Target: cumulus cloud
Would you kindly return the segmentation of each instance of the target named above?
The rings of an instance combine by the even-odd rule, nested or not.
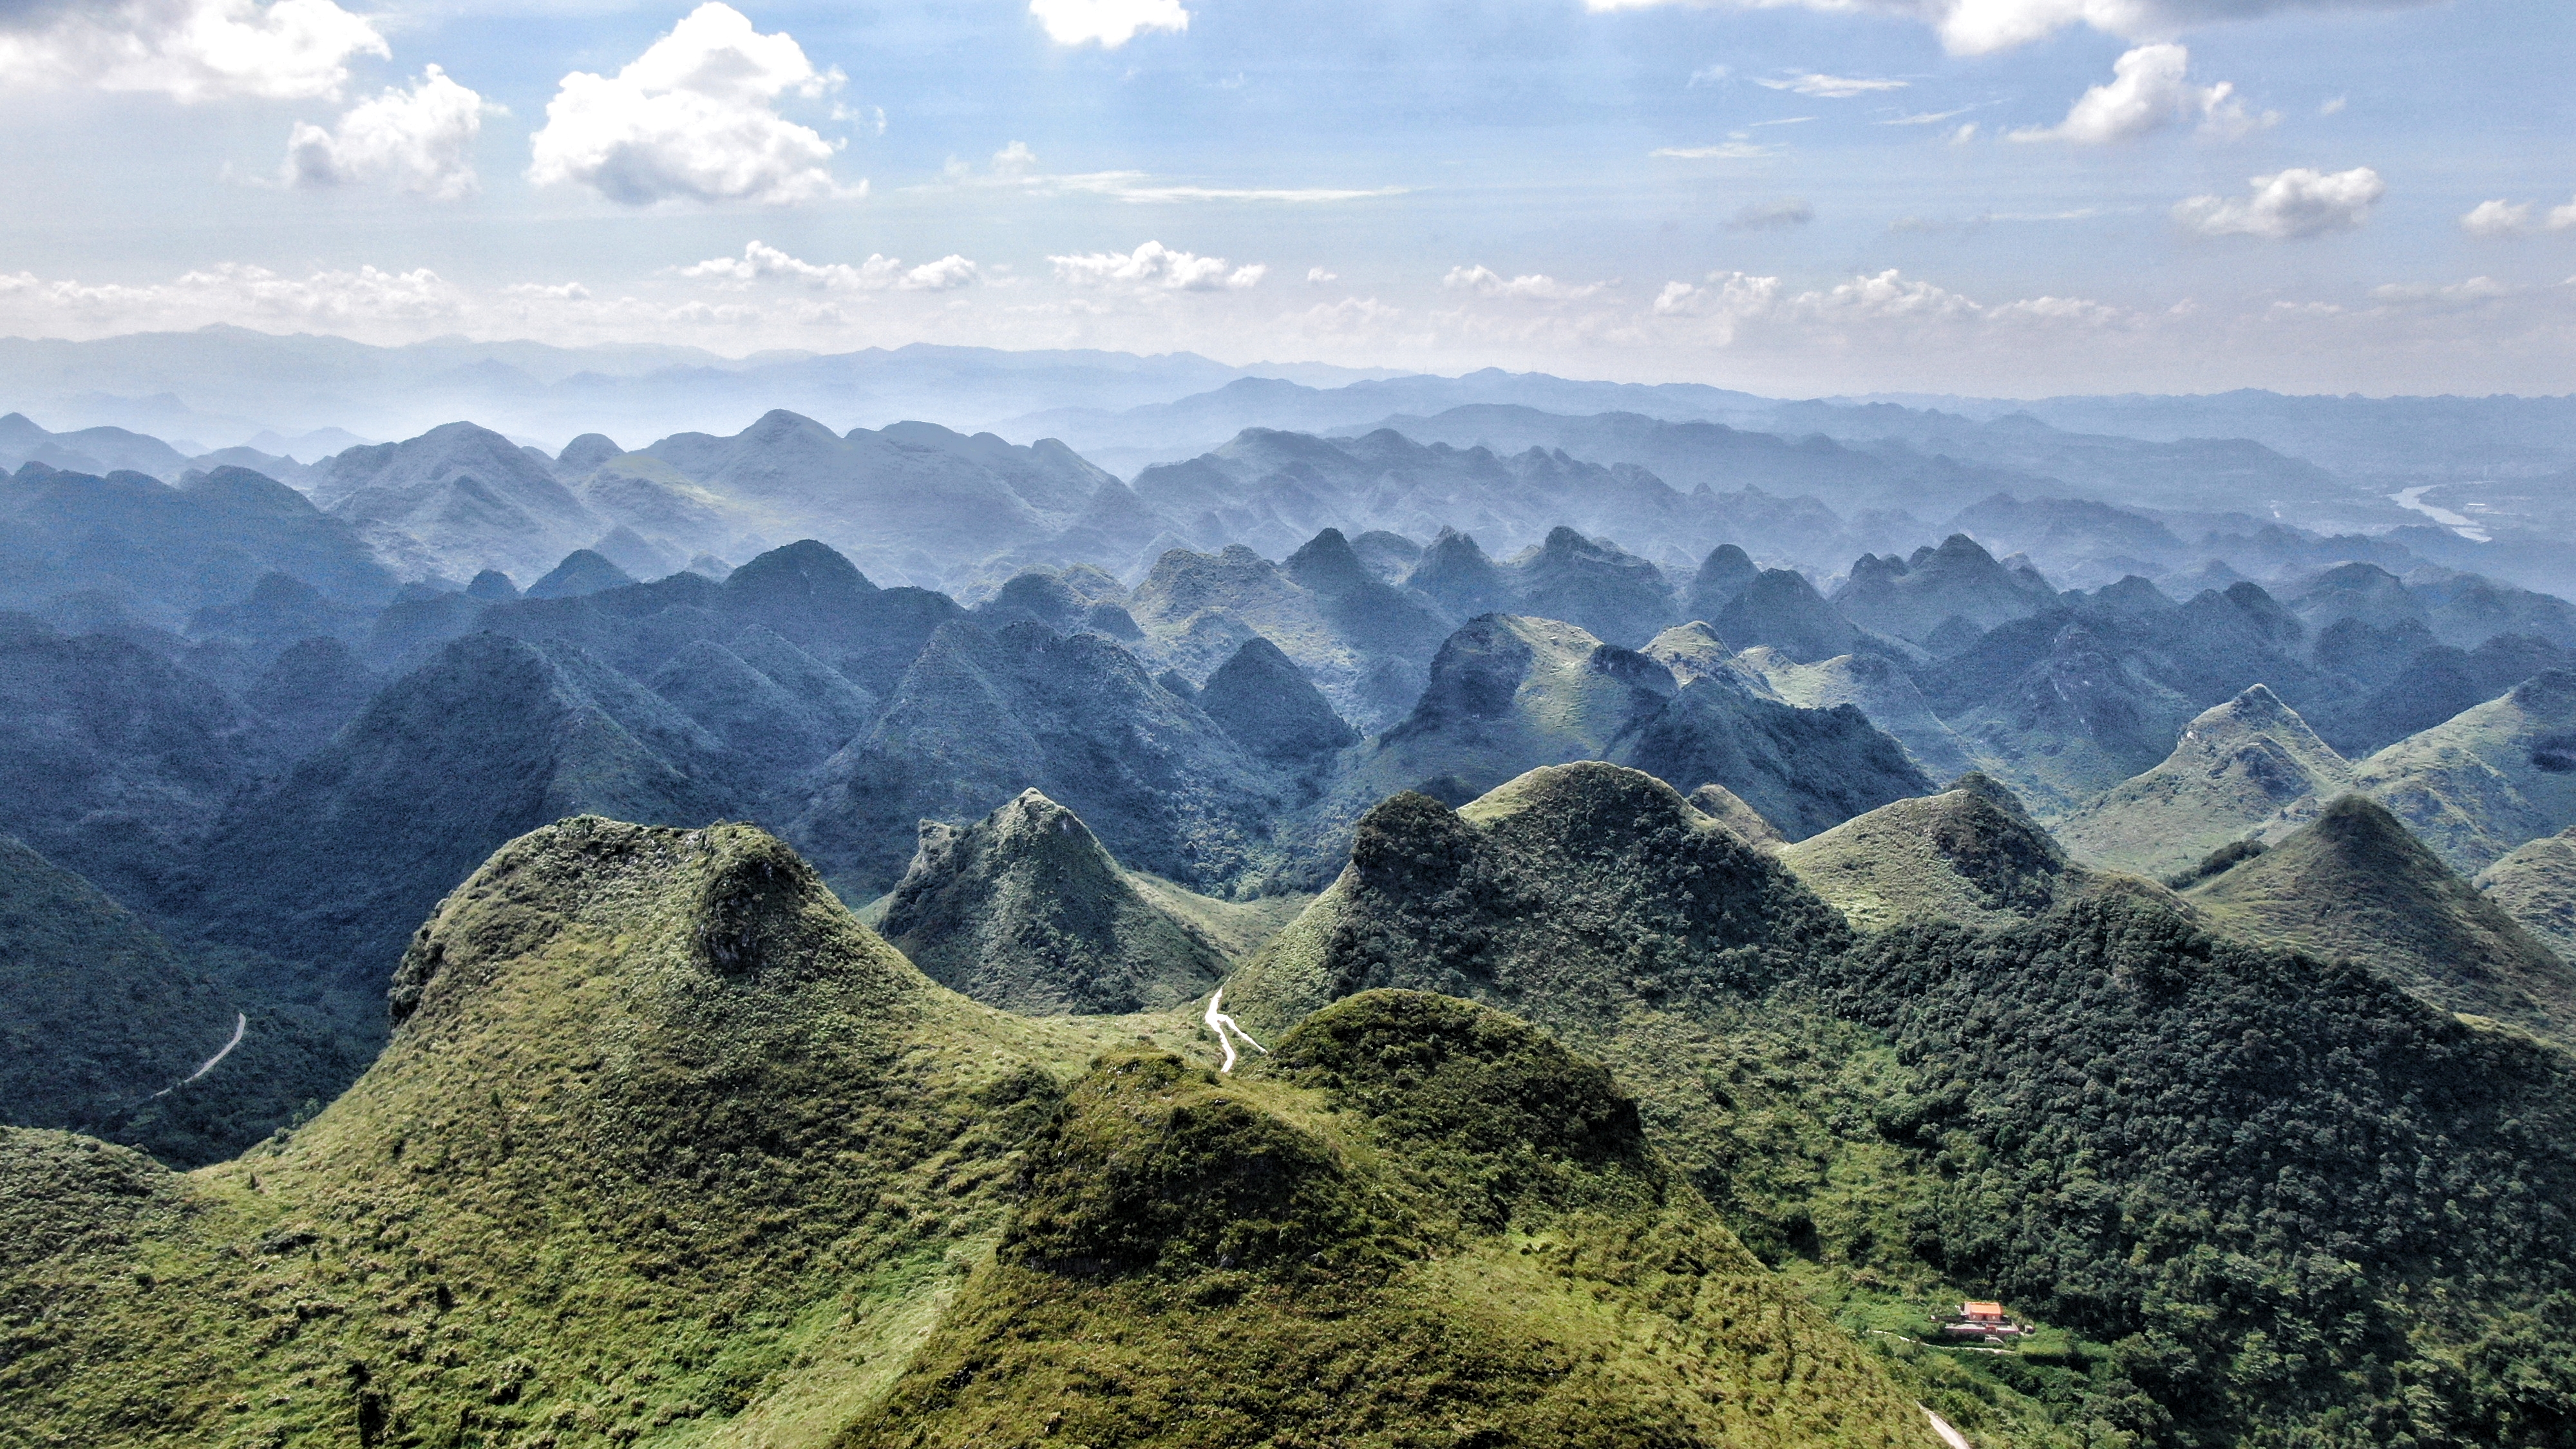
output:
[[[1894,79],[1841,77],[1824,74],[1809,73],[1793,77],[1774,79],[1757,78],[1756,83],[1770,89],[1791,91],[1804,96],[1830,98],[1848,98],[1859,95],[1907,88],[1909,82]]]
[[[1542,274],[1527,274],[1506,278],[1482,265],[1454,266],[1442,279],[1444,289],[1468,292],[1481,297],[1523,300],[1565,301],[1586,298],[1604,290],[1605,283],[1568,284]]]
[[[639,206],[665,201],[796,203],[842,194],[828,167],[837,148],[812,129],[788,120],[776,110],[783,97],[817,97],[843,82],[838,71],[818,71],[787,33],[759,35],[745,16],[719,0],[708,0],[612,78],[577,71],[566,75],[532,144],[531,182],[583,185],[616,202]]]
[[[2278,112],[2249,113],[2229,82],[2200,87],[2187,81],[2188,50],[2179,44],[2161,43],[2133,48],[2115,61],[2113,81],[2087,89],[2058,126],[2027,128],[2010,133],[2015,141],[2062,140],[2082,144],[2104,144],[2137,139],[2187,118],[2199,117],[2203,133],[2232,140],[2279,122]]]
[[[1094,42],[1105,48],[1117,48],[1144,31],[1184,32],[1191,16],[1177,0],[1030,0],[1029,11],[1055,43],[1071,47]]]
[[[2460,228],[2473,236],[2490,239],[2524,235],[2539,230],[2557,231],[2576,229],[2576,201],[2551,209],[2536,219],[2537,206],[2532,203],[2512,203],[2497,199],[2482,202],[2459,219]]]
[[[1791,197],[1744,207],[1727,223],[1729,229],[1741,231],[1779,230],[1804,226],[1813,221],[1815,214],[1811,205],[1803,199]]]
[[[982,275],[976,263],[955,254],[908,269],[900,260],[874,253],[862,263],[811,263],[756,239],[748,243],[741,257],[717,257],[676,269],[685,278],[715,280],[738,288],[768,278],[783,278],[827,292],[868,292],[888,290],[944,291],[974,284]]]
[[[1731,341],[1739,329],[1751,326],[1830,335],[1947,326],[2010,327],[2045,326],[2099,328],[2128,325],[2135,320],[2128,312],[2089,299],[2046,295],[1989,306],[1937,284],[1890,269],[1858,276],[1830,287],[1789,294],[1780,278],[1730,271],[1712,273],[1699,282],[1668,281],[1651,307],[1656,317],[1706,323],[1720,341]]]
[[[1674,5],[1774,8],[1789,6],[1836,12],[1863,10],[1915,19],[1936,29],[1948,50],[1957,54],[1985,54],[2031,42],[2070,26],[2081,25],[2128,39],[2158,39],[2198,25],[2294,11],[2368,11],[2431,2],[2427,0],[1585,0],[1587,10],[1605,12]]]
[[[451,201],[473,193],[479,185],[471,154],[486,104],[478,94],[446,76],[440,67],[431,64],[410,91],[392,88],[349,109],[332,130],[300,121],[291,130],[283,172],[287,185],[310,188],[338,187],[368,181],[391,181],[410,193]]]
[[[126,0],[109,4],[0,5],[0,82],[17,86],[63,86],[164,94],[185,103],[234,98],[275,99],[336,98],[347,82],[349,60],[358,55],[390,56],[385,40],[368,21],[324,0]]]
[[[1200,292],[1248,289],[1258,284],[1269,268],[1259,263],[1236,266],[1225,258],[1203,256],[1168,248],[1151,239],[1127,253],[1111,252],[1049,256],[1057,278],[1077,286],[1118,288],[1140,292]]]
[[[1310,267],[1306,280],[1309,285],[1325,285],[1337,280],[1339,275],[1319,266]]]
[[[2374,169],[2361,167],[2331,174],[2299,167],[2251,179],[2252,194],[2237,199],[2206,195],[2184,200],[2172,210],[2175,221],[2188,230],[2208,237],[2243,235],[2278,241],[2307,238],[2362,227],[2385,192],[2385,183]]]

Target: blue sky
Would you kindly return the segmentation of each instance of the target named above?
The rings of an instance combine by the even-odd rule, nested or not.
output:
[[[1252,4],[1242,0],[1001,0],[987,4],[342,5],[330,0],[0,0],[0,332],[74,337],[220,322],[393,341],[439,334],[826,350],[917,341],[1115,348],[1455,370],[1486,365],[1805,393],[1891,389],[2016,393],[2220,389],[2567,392],[2576,382],[2576,6],[2532,0],[2403,5],[2263,0],[1811,0],[1807,3]]]

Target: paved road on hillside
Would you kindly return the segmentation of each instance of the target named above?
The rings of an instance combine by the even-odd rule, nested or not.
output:
[[[1221,986],[1211,998],[1205,1014],[1205,1021],[1219,1041],[1225,1055],[1220,1073],[1231,1073],[1239,1059],[1233,1038],[1239,1036],[1244,1044],[1265,1055],[1267,1051],[1244,1030],[1235,1019],[1221,1012],[1223,990]]]
[[[155,1098],[164,1096],[207,1075],[241,1043],[246,1033],[247,1019],[246,1014],[237,1012],[236,1028],[227,1043],[188,1077],[181,1082],[154,1094]]]

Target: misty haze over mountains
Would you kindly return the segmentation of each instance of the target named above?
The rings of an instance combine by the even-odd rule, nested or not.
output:
[[[1124,1273],[1190,1274],[1189,1305],[1281,1333],[1307,1277],[1430,1262],[1508,1221],[1608,1244],[1599,1201],[1699,1222],[1690,1292],[1774,1295],[1737,1348],[1613,1336],[1645,1369],[1753,1384],[1743,1363],[1797,1344],[1849,1401],[1780,1400],[1818,1444],[1851,1414],[1908,1443],[1922,1403],[2016,1445],[2124,1414],[2150,1442],[2213,1443],[2363,1412],[2511,1443],[2554,1443],[2478,1386],[2403,1399],[2372,1385],[2474,1352],[2575,1283],[2526,1184],[2576,1181],[2576,912],[2576,521],[2553,510],[2576,459],[2576,404],[2556,399],[1803,400],[1517,375],[1269,377],[1195,359],[929,350],[729,363],[665,353],[259,341],[275,392],[205,364],[234,339],[200,334],[39,348],[68,392],[0,419],[0,1023],[34,1066],[1,1077],[15,1157],[42,1225],[242,1175],[345,1225],[407,1191],[450,1194],[419,1230],[587,1210],[557,1108],[693,1164],[732,1128],[681,1128],[653,1093],[761,1118],[724,1221],[739,1225],[827,1158],[867,1181],[841,1253],[916,1241],[982,1267],[938,1290],[871,1256],[862,1276],[917,1317],[870,1390],[823,1417],[864,1443],[964,1412],[939,1386],[1028,1342],[1082,1342],[1063,1284],[1108,1285],[1079,1312],[1134,1326]],[[2316,1302],[2268,1302],[2142,1369],[2156,1302],[2225,1298],[2189,1274],[2219,1253],[2290,1266],[2326,1235],[2373,1294],[2425,1275],[2453,1299],[2343,1347],[2358,1376],[2285,1396],[2245,1346],[2328,1333]],[[1294,1156],[1296,1191],[1374,1195],[1227,1209],[1300,1248],[1170,1229],[1223,1187],[1121,1178],[1130,1132],[1167,1146],[1206,1129],[1214,1163]],[[2029,1359],[1952,1370],[1862,1340],[1940,1341],[1922,1305],[1973,1291],[2014,1292],[2053,1337]],[[668,1423],[805,1400],[792,1366],[724,1371],[630,1344],[637,1395]],[[1561,1128],[1494,1103],[1574,1104],[1582,1210],[1521,1206],[1440,1206]],[[263,1423],[452,1414],[460,1390],[427,1377],[350,1401],[278,1396]],[[114,1349],[85,1338],[23,1379],[70,1426]],[[568,1395],[597,1375],[505,1315],[486,1348]],[[1359,1145],[1430,1130],[1460,1166],[1388,1187]],[[1436,1098],[1331,1096],[1439,1041]],[[2198,1194],[2190,1221],[2100,1212],[2097,1162],[2138,1195]],[[1211,1071],[1214,991],[1277,1060]],[[410,1331],[334,1306],[329,1341],[372,1363]],[[1300,1092],[1327,1093],[1343,1146],[1279,1148]],[[2314,1232],[2249,1212],[2297,1156]],[[1942,1045],[2037,1038],[2086,1054],[1967,1060]],[[675,1244],[689,1210],[656,1186],[630,1221]],[[931,1188],[892,1187],[893,1144],[934,1142]],[[167,1438],[232,1411],[175,1385]],[[120,1227],[41,1261],[124,1264]],[[521,1058],[545,1061],[546,1110],[512,1108]],[[866,1057],[791,1089],[819,1042]],[[965,1063],[902,1087],[880,1057]],[[674,1247],[719,1285],[750,1258]],[[2038,1176],[1957,1186],[1978,1155]],[[167,1331],[142,1301],[87,1322]],[[827,1119],[896,1124],[821,1149]],[[503,1262],[514,1250],[453,1240],[446,1261]],[[1480,1312],[1434,1295],[1444,1335]],[[2044,1250],[1996,1241],[2005,1212]]]

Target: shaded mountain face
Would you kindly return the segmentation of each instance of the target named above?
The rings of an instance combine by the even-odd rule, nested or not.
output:
[[[1504,568],[1516,594],[1515,611],[1574,623],[1609,643],[1631,648],[1639,647],[1678,618],[1673,591],[1653,564],[1606,542],[1589,539],[1567,527],[1552,529],[1542,544],[1518,555]]]
[[[1375,530],[1431,539],[1446,527],[1475,534],[1500,551],[1541,545],[1548,532],[1563,525],[1591,537],[1670,540],[1693,554],[1721,540],[1730,521],[1716,499],[1682,493],[1643,469],[1606,467],[1542,448],[1500,453],[1479,447],[1426,446],[1397,431],[1382,428],[1353,438],[1328,438],[1258,427],[1245,429],[1225,445],[1186,462],[1148,466],[1135,477],[1135,491],[1142,502],[1209,546],[1230,541],[1279,556],[1327,526],[1353,536]]]
[[[1662,1443],[1928,1443],[1920,1413],[1853,1342],[1789,1297],[1645,1143],[1634,1105],[1602,1071],[1518,1020],[1470,1003],[1410,992],[1369,992],[1323,1011],[1278,1044],[1277,1062],[1259,1077],[1221,1077],[1164,1054],[1117,1053],[1069,1086],[1064,1111],[1032,1145],[1028,1203],[891,1393],[840,1442],[854,1446],[967,1446],[1063,1436],[1085,1443],[1128,1441],[1141,1425],[1188,1417],[1193,1442],[1254,1443],[1285,1423],[1321,1442]],[[1596,1260],[1538,1261],[1520,1248],[1531,1240],[1635,1243]],[[1783,1377],[1770,1365],[1793,1353],[1801,1372]],[[1114,1381],[1115,1397],[1082,1391]]]
[[[1287,785],[1283,775],[1247,751],[1201,709],[1157,685],[1132,654],[1098,635],[1061,636],[1039,624],[1017,623],[992,634],[960,620],[943,625],[889,694],[879,719],[824,766],[789,831],[853,900],[871,897],[898,879],[920,819],[976,820],[997,800],[1033,787],[1078,813],[1121,861],[1197,888],[1220,890],[1259,879],[1277,854],[1268,837]]]
[[[1877,654],[1855,653],[1803,664],[1767,646],[1747,649],[1732,662],[1738,675],[1758,684],[1785,703],[1805,709],[1826,710],[1846,705],[1859,709],[1875,725],[1897,741],[1909,759],[1931,780],[1954,779],[1983,767],[1983,756],[1935,713],[1912,676],[1899,662]]]
[[[1721,636],[1740,649],[1769,647],[1799,663],[1811,663],[1851,652],[1862,639],[1862,631],[1840,614],[1803,576],[1789,569],[1766,569],[1757,574],[1710,622]]]
[[[1896,801],[1781,849],[1778,857],[1800,880],[1862,930],[1882,930],[1906,920],[1940,919],[1981,927],[2034,918],[2095,888],[2094,874],[2075,864],[2008,791],[1983,775],[1971,775],[1939,795]]]
[[[1609,646],[1571,624],[1497,614],[1473,621],[1444,644],[1422,698],[1407,720],[1352,756],[1319,809],[1315,850],[1337,855],[1350,822],[1386,795],[1411,788],[1460,805],[1534,767],[1603,758],[1655,774],[1677,789],[1722,784],[1794,839],[1881,804],[1931,787],[1899,749],[1854,709],[1803,710],[1758,697],[1725,671],[1678,680],[1675,668],[1645,654]]]
[[[2278,812],[2304,800],[2331,800],[2352,788],[2354,770],[2266,687],[2256,684],[2229,702],[2199,714],[2185,728],[2172,756],[2152,770],[2121,783],[2065,819],[2058,836],[2084,860],[2161,879],[2188,871],[2214,850],[2252,835]]]
[[[662,440],[641,451],[742,506],[763,528],[817,537],[872,568],[900,577],[936,577],[940,560],[967,560],[1039,540],[1074,520],[1101,485],[1115,480],[1056,443],[1017,448],[990,434],[966,436],[926,423],[900,423],[879,431],[854,429],[844,436],[795,413],[774,410],[732,438],[685,432]]]
[[[313,485],[313,501],[367,538],[388,530],[419,546],[431,565],[453,577],[466,577],[483,568],[499,568],[526,580],[540,577],[560,559],[604,533],[605,522],[559,481],[550,468],[494,431],[457,421],[403,442],[351,448],[330,459]]]
[[[1249,753],[1289,770],[1309,768],[1359,740],[1359,733],[1341,719],[1313,683],[1269,639],[1257,637],[1246,642],[1192,697],[1197,706]]]
[[[354,983],[380,980],[391,970],[414,923],[485,855],[516,834],[565,815],[592,811],[698,825],[728,813],[740,789],[738,760],[710,733],[646,688],[573,648],[479,633],[447,646],[432,663],[392,683],[326,744],[283,777],[233,802],[194,861],[186,911],[216,937],[297,961],[322,964]]]
[[[1150,637],[1137,647],[1190,678],[1202,681],[1256,633],[1271,640],[1311,678],[1341,716],[1366,730],[1400,717],[1420,691],[1426,667],[1449,626],[1430,604],[1388,586],[1359,563],[1338,531],[1315,537],[1278,565],[1237,544],[1214,556],[1177,550],[1164,553],[1134,592],[1128,610]]]
[[[358,715],[384,681],[364,664],[349,646],[333,638],[310,638],[285,649],[242,697],[243,701],[275,729],[281,756],[298,759],[320,747],[341,725]]]
[[[2346,671],[2378,686],[2367,695],[2342,701],[2317,722],[2320,735],[2353,758],[2440,724],[2474,706],[2498,697],[2520,682],[2548,670],[2576,667],[2576,652],[2529,635],[2498,635],[2470,649],[2430,642],[2429,631],[2421,631],[2424,641],[2420,648],[2400,648],[2380,639],[2362,647],[2378,651],[2371,670],[2355,657]],[[2319,662],[2328,659],[2327,642],[2319,639]]]
[[[2008,622],[1917,675],[1932,705],[1996,776],[2006,780],[2042,820],[2063,819],[2099,793],[2162,762],[2193,718],[2259,682],[2296,710],[2325,707],[2351,687],[2300,657],[2306,628],[2261,589],[2242,582],[2224,591],[2208,590],[2170,611],[2136,611],[2089,600],[2075,608]]]
[[[524,598],[549,599],[579,596],[635,583],[637,579],[626,570],[594,550],[585,548],[573,551],[525,591]]]
[[[881,696],[897,680],[938,626],[965,613],[944,594],[908,587],[879,589],[844,558],[823,544],[808,540],[770,551],[733,570],[720,582],[694,572],[569,598],[523,600],[487,608],[440,610],[430,625],[455,632],[479,628],[528,639],[567,642],[639,679],[650,677],[688,644],[705,639],[732,647],[744,631],[756,628],[791,644],[869,694]]]
[[[2561,1042],[2576,1038],[2576,971],[2425,847],[2385,808],[2359,795],[2343,795],[2310,823],[2265,851],[2198,885],[2188,895],[2220,930],[2363,965],[2441,1008],[2515,1022]]]
[[[1527,1009],[1536,1019],[1600,1024],[1615,1018],[1625,1003],[1758,989],[1792,968],[1800,953],[1837,946],[1842,922],[1774,862],[1651,775],[1614,765],[1586,762],[1533,770],[1457,810],[1411,792],[1389,798],[1360,819],[1346,870],[1294,925],[1229,980],[1227,1004],[1256,1033],[1281,1031],[1334,1000],[1376,986],[1431,990]]]
[[[2354,766],[2355,789],[2388,808],[2455,871],[2480,871],[2519,845],[2576,825],[2576,672],[2551,670],[2528,679],[2504,695],[2379,751]],[[2314,818],[2323,802],[2295,802],[2265,826],[2266,838],[2276,840]]]
[[[1862,628],[1925,645],[1943,631],[1971,630],[1970,638],[2012,620],[2031,616],[2060,606],[2056,590],[2032,572],[2009,570],[1967,534],[1953,533],[1937,548],[1918,549],[1910,560],[1866,555],[1854,563],[1831,600],[1841,614]]]
[[[327,517],[304,496],[264,476],[229,466],[187,476],[174,485],[128,471],[98,476],[30,466],[1,481],[0,607],[29,608],[54,597],[83,590],[100,591],[146,622],[177,629],[198,609],[240,601],[268,573],[280,573],[317,590],[338,606],[376,608],[393,597],[397,581],[348,524]]]
[[[1136,889],[1078,816],[1031,788],[978,822],[960,827],[924,820],[912,863],[887,899],[878,928],[931,979],[978,1001],[1030,1015],[1093,1014],[1167,1010],[1198,998],[1223,979],[1228,963],[1217,947]]]
[[[275,761],[279,743],[270,729],[212,684],[133,644],[99,635],[67,636],[23,615],[0,615],[0,831],[7,831],[116,896],[139,905],[161,901],[175,884],[175,865],[195,849],[229,798]]]
[[[1682,602],[1682,613],[1687,620],[1712,621],[1759,576],[1760,569],[1739,545],[1728,543],[1712,549],[1699,567]]]
[[[0,836],[0,1042],[0,1122],[101,1132],[149,1097],[180,1082],[226,1045],[236,1020],[232,1000],[143,923],[83,879],[52,864],[21,843]]]
[[[2527,843],[2479,872],[2473,882],[2480,892],[2562,960],[2576,965],[2576,832],[2567,831]]]

